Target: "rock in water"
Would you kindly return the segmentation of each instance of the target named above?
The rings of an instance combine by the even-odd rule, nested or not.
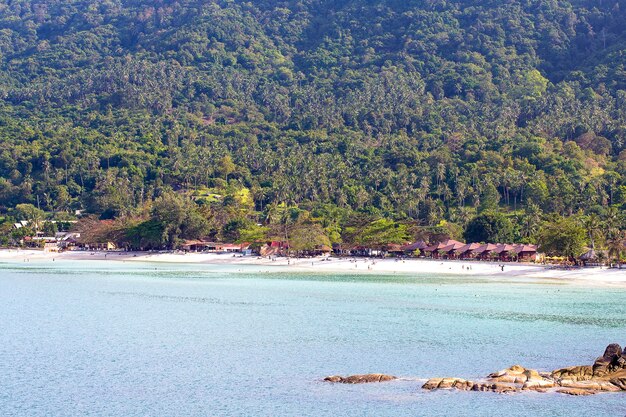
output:
[[[485,378],[474,382],[458,378],[432,378],[425,383],[422,388],[427,390],[450,389],[494,392],[499,393],[512,393],[524,390],[532,390],[540,392],[554,391],[570,395],[591,395],[602,392],[609,392],[626,391],[626,352],[617,344],[611,344],[605,350],[604,354],[595,361],[593,365],[576,366],[554,370],[550,373],[540,373],[532,369],[527,369],[519,365],[515,365],[507,369],[492,373]]]
[[[511,393],[519,391],[520,387],[512,383],[498,382],[487,382],[485,383],[477,383],[472,386],[472,391],[486,391],[498,393]]]
[[[527,370],[523,367],[519,365],[515,365],[510,368],[493,373],[487,376],[488,380],[496,382],[515,383],[524,383],[528,379],[525,373]]]
[[[384,382],[394,380],[398,377],[384,374],[374,373],[372,374],[353,375],[345,377],[335,375],[324,378],[324,381],[336,383],[355,384],[367,383],[380,382]]]
[[[624,391],[626,391],[626,377],[621,377],[619,378],[614,378],[609,381],[612,384]]]
[[[429,390],[442,389],[447,389],[470,390],[474,386],[474,382],[458,378],[434,378],[427,381],[421,388]]]
[[[491,374],[482,379],[473,381],[457,378],[431,378],[421,387],[426,390],[432,390],[453,389],[458,390],[503,393],[513,393],[530,390],[541,392],[557,392],[569,395],[591,395],[602,392],[611,392],[626,391],[626,352],[617,344],[610,344],[605,350],[604,354],[595,361],[593,365],[574,366],[543,373],[517,365]],[[347,376],[329,376],[323,379],[328,382],[350,384],[382,382],[398,379],[394,376],[377,373]]]
[[[586,365],[584,366],[577,366],[559,369],[555,370],[551,373],[551,377],[556,380],[564,379],[573,380],[587,380],[593,378],[593,371],[592,366]]]
[[[594,377],[601,377],[605,376],[619,367],[619,363],[623,353],[620,344],[610,344],[605,350],[604,354],[596,360],[592,367]]]
[[[564,388],[566,389],[560,389],[556,391],[563,394],[565,394],[575,396],[584,396],[593,395],[597,393],[597,392],[584,389],[568,388]]]

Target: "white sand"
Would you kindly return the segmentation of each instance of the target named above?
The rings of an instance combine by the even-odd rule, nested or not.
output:
[[[289,259],[280,257],[275,260],[253,256],[244,256],[228,254],[182,253],[178,252],[108,252],[72,251],[60,253],[45,253],[40,250],[14,250],[2,249],[0,253],[0,261],[24,262],[29,261],[76,260],[96,260],[183,263],[203,263],[208,264],[265,266],[280,267],[295,271],[372,274],[381,273],[393,273],[408,274],[425,273],[482,276],[511,277],[568,281],[593,285],[611,285],[626,286],[626,266],[622,270],[596,267],[566,270],[538,265],[517,263],[504,263],[504,270],[500,267],[501,263],[469,261],[450,261],[419,259],[396,260],[392,258],[384,259],[354,258],[333,258],[327,259],[323,257],[313,258]]]

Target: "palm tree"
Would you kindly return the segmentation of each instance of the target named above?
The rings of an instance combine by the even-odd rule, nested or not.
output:
[[[264,215],[264,223],[270,225],[268,224],[273,224],[278,223],[279,219],[280,221],[281,214],[279,205],[274,202],[267,206],[266,207]]]
[[[583,218],[583,227],[584,227],[590,242],[591,248],[595,250],[595,238],[598,234],[600,230],[600,220],[598,216],[594,213],[593,213]]]
[[[613,234],[607,241],[608,252],[610,257],[615,257],[617,261],[618,269],[621,269],[621,258],[626,251],[626,232],[621,231]]]
[[[603,219],[606,230],[606,235],[611,235],[619,231],[618,227],[620,220],[620,214],[616,207],[611,206],[606,209],[604,214]]]

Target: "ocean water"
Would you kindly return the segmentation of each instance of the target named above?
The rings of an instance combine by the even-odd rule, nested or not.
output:
[[[585,397],[532,393],[510,395],[468,392],[427,392],[420,389],[424,379],[438,376],[479,377],[517,363],[542,370],[592,362],[611,341],[626,345],[626,290],[621,288],[589,288],[571,284],[491,278],[445,277],[421,274],[372,276],[295,273],[283,270],[201,265],[171,265],[123,262],[58,262],[0,263],[0,416],[551,416],[626,416],[626,394],[607,394]],[[407,379],[382,384],[334,385],[320,381],[325,375],[385,372]]]

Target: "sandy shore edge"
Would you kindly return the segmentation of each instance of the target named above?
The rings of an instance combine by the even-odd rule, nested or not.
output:
[[[201,264],[281,267],[286,270],[316,272],[349,273],[367,274],[386,273],[417,274],[421,273],[436,274],[448,274],[474,276],[494,276],[561,280],[584,282],[593,285],[613,285],[626,286],[626,269],[589,268],[566,270],[531,264],[505,263],[503,271],[499,263],[470,261],[449,261],[422,259],[409,259],[403,260],[393,259],[345,258],[332,258],[328,260],[322,257],[293,259],[279,258],[275,260],[253,256],[244,256],[229,254],[158,252],[105,252],[73,251],[61,253],[47,253],[37,250],[0,249],[0,262],[50,261],[57,260],[94,261],[94,260]]]

